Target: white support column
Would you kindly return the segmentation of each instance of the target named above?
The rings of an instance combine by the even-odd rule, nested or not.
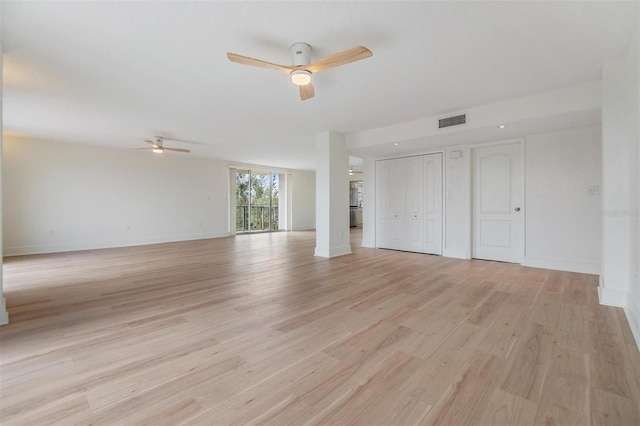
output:
[[[8,324],[9,320],[8,313],[6,309],[6,304],[3,291],[3,275],[2,271],[3,257],[3,252],[2,219],[2,131],[0,131],[0,325]],[[2,83],[0,80],[0,130],[3,129],[2,120]],[[0,77],[2,74],[2,46],[0,42]]]
[[[290,231],[291,229],[290,222],[291,224],[290,203],[290,185],[291,175],[287,173],[278,173],[279,180],[278,197],[278,222],[279,230],[283,230]]]
[[[316,135],[316,241],[315,255],[322,257],[335,257],[351,253],[349,218],[349,185],[348,172],[349,164],[344,135],[329,131]]]

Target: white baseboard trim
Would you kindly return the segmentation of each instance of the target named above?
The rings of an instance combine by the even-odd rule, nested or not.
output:
[[[376,248],[374,240],[367,240],[363,239],[361,243],[361,247],[370,248]]]
[[[4,256],[12,256],[38,254],[54,253],[98,249],[136,246],[174,242],[226,237],[231,236],[228,231],[223,233],[204,233],[181,235],[173,235],[157,237],[141,238],[137,238],[129,240],[103,241],[74,242],[44,245],[16,247],[4,247],[3,252]]]
[[[601,270],[600,264],[597,262],[592,262],[567,259],[549,258],[525,256],[521,264],[524,266],[531,267],[555,270],[582,273],[599,275]]]
[[[314,255],[320,257],[331,258],[351,254],[351,248],[350,244],[345,246],[327,248],[321,247],[316,246]]]
[[[640,351],[640,308],[630,299],[624,309],[625,313],[627,319],[633,335],[637,346]]]
[[[5,299],[4,297],[0,295],[0,326],[5,325],[9,323],[9,317],[8,313],[6,309],[6,304]]]
[[[627,292],[619,290],[609,289],[602,287],[602,280],[601,284],[598,288],[598,292],[599,300],[600,304],[609,306],[620,307],[625,307],[627,304]]]
[[[465,260],[469,259],[466,251],[458,250],[443,249],[442,256],[444,257],[461,259]]]
[[[603,305],[618,307],[622,307],[639,350],[640,350],[640,308],[635,303],[627,292],[613,289],[608,289],[604,287],[604,280],[601,275],[599,282],[598,293],[599,299],[599,303]]]

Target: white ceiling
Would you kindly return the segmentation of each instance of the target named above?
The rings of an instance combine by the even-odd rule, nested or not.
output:
[[[599,80],[603,62],[626,55],[639,2],[364,2],[20,2],[3,0],[2,4],[3,86],[4,131],[62,141],[111,146],[124,149],[141,147],[143,139],[158,135],[184,140],[170,145],[192,149],[192,155],[287,168],[314,168],[315,133],[327,130],[354,132],[451,112],[497,101]],[[361,44],[374,51],[372,58],[314,75],[315,98],[302,102],[286,75],[270,70],[239,65],[226,60],[227,51],[288,65],[290,59],[288,47],[297,40],[311,43],[315,59]]]

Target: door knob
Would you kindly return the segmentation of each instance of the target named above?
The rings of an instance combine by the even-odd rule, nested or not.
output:
[[[514,210],[517,212],[521,211],[520,210],[520,207],[516,207]]]

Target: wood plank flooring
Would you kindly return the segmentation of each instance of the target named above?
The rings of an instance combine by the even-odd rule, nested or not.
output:
[[[359,232],[352,233],[354,254],[332,259],[314,258],[314,232],[273,233],[135,247],[8,258],[4,266],[5,294],[12,324],[1,328],[1,424],[6,425],[44,424],[77,425],[233,425],[250,424],[295,425],[319,424],[346,425],[639,425],[640,357],[621,309],[598,305],[596,276],[529,268],[506,263],[458,260],[420,254],[358,248]]]

